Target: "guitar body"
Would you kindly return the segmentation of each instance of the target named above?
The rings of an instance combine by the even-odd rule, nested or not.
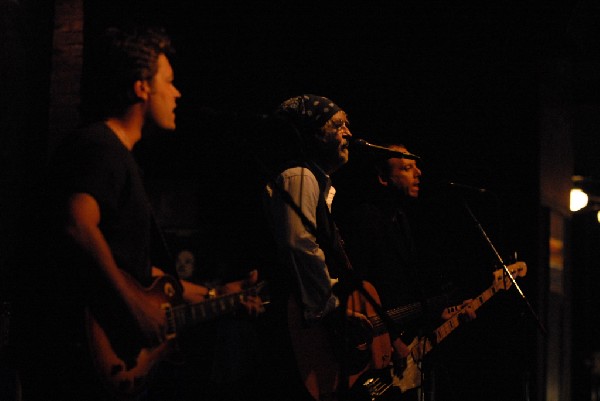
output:
[[[371,342],[369,347],[371,359],[368,368],[378,370],[384,369],[390,365],[392,348],[390,337],[387,331],[378,331],[372,332]],[[367,299],[363,294],[358,291],[354,291],[346,309],[358,312],[366,316],[370,321],[377,320],[380,318],[375,308]],[[369,295],[377,305],[381,306],[381,302],[378,293],[372,284],[366,281],[362,281],[363,288]],[[360,343],[355,346],[361,346]]]
[[[401,367],[401,371],[393,370],[392,377],[393,375],[393,385],[399,388],[403,392],[421,386],[421,368],[420,363],[413,358],[413,351],[418,347],[423,347],[423,339],[415,338],[408,346],[410,352],[405,361],[405,365]],[[424,354],[424,352],[420,352],[419,354]]]
[[[340,366],[336,358],[328,328],[321,322],[308,326],[304,324],[302,309],[293,296],[288,299],[288,328],[300,378],[309,394],[316,400],[332,400],[338,385],[338,378]]]
[[[337,323],[333,316],[334,327],[330,327],[321,322],[308,326],[304,322],[302,310],[294,298],[290,297],[288,304],[288,326],[293,349],[301,379],[312,398],[316,400],[336,400],[342,367],[340,363],[346,363],[347,381],[350,390],[356,385],[362,385],[361,376],[370,369],[384,369],[389,365],[391,358],[391,342],[387,332],[375,335],[367,329],[355,318],[350,317],[343,323]],[[347,304],[348,314],[359,313],[369,318],[377,315],[374,308],[359,291],[354,291],[349,298]],[[374,287],[369,283],[363,281],[363,287],[376,302],[380,302],[379,297]],[[344,349],[344,336],[351,341],[347,349]],[[364,382],[365,386],[372,388],[374,384]]]
[[[122,328],[117,334],[111,326],[121,324],[124,322],[101,323],[88,307],[85,318],[90,354],[95,367],[110,392],[119,399],[126,399],[135,397],[145,388],[151,376],[152,369],[161,361],[167,361],[178,363],[181,359],[173,333],[167,333],[167,340],[157,346],[150,346],[146,345],[136,327],[132,326],[130,331]],[[146,298],[146,302],[154,304],[158,309],[177,304],[182,302],[179,283],[173,278],[169,276],[160,276],[150,287],[146,289],[139,286],[142,296]],[[121,336],[127,337],[127,348],[123,349],[118,343],[122,343]],[[126,276],[129,280],[133,280],[137,284],[133,278]]]
[[[149,288],[144,288],[124,271],[123,275],[139,289],[139,296],[144,298],[145,302],[163,310],[166,318],[166,340],[156,345],[148,345],[137,324],[125,310],[125,305],[106,307],[107,303],[97,303],[94,308],[88,307],[85,314],[87,336],[91,359],[101,379],[115,399],[132,399],[141,393],[151,378],[153,368],[160,362],[182,363],[183,359],[176,340],[177,334],[185,328],[210,320],[235,311],[245,301],[247,296],[257,296],[266,284],[261,282],[240,292],[231,293],[194,304],[187,304],[183,302],[181,285],[177,279],[167,275],[158,277]],[[106,294],[105,298],[116,298]]]

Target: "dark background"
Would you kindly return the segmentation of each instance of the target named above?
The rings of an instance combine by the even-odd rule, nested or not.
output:
[[[150,182],[179,182],[197,194],[198,213],[191,226],[201,228],[206,266],[218,265],[240,270],[261,264],[260,190],[269,171],[269,138],[262,134],[263,121],[256,117],[270,113],[282,100],[303,93],[316,93],[332,99],[348,112],[354,136],[374,142],[400,140],[422,158],[423,180],[422,197],[445,207],[447,264],[439,268],[467,294],[476,295],[490,285],[491,271],[497,267],[490,248],[463,207],[465,201],[501,256],[508,259],[515,252],[530,265],[530,275],[520,280],[526,297],[536,310],[546,295],[538,292],[544,276],[537,265],[539,229],[540,180],[541,114],[542,103],[560,104],[573,148],[559,152],[558,166],[573,152],[573,174],[586,176],[589,190],[595,191],[595,178],[600,176],[600,163],[596,155],[600,87],[597,2],[472,1],[346,2],[235,2],[201,3],[178,1],[165,6],[163,2],[86,2],[87,39],[106,25],[139,22],[164,26],[174,39],[176,83],[183,94],[178,111],[178,130],[172,135],[147,136],[136,152]],[[447,339],[440,351],[439,399],[464,399],[517,400],[543,390],[532,385],[543,370],[535,343],[539,332],[534,317],[515,292],[500,295],[481,310],[476,321]],[[364,195],[367,176],[361,153],[352,149],[351,162],[333,177],[338,193],[334,207],[340,215]],[[585,357],[593,338],[588,317],[574,318],[574,338],[585,344],[574,348],[574,394],[586,394]],[[452,181],[488,189],[485,195],[472,193],[448,194],[438,183]],[[544,98],[545,76],[558,72],[559,100]],[[593,278],[593,267],[574,275],[574,289]],[[573,304],[591,308],[587,290]],[[593,244],[598,239],[586,228],[581,235]],[[589,259],[578,260],[587,267]]]
[[[457,246],[444,268],[466,292],[474,295],[489,287],[494,258],[462,207],[465,199],[504,258],[516,251],[531,269],[520,281],[536,311],[546,299],[542,243],[547,223],[540,212],[541,103],[560,104],[560,121],[567,128],[572,145],[557,153],[556,165],[563,166],[573,151],[573,174],[583,175],[592,194],[598,191],[596,181],[600,175],[597,129],[600,123],[600,6],[597,1],[516,1],[288,2],[107,1],[85,1],[85,44],[92,44],[95,35],[106,26],[136,23],[165,26],[178,51],[173,61],[177,85],[183,94],[177,113],[178,129],[174,133],[146,136],[136,149],[163,224],[169,233],[192,230],[207,266],[216,265],[238,271],[260,263],[260,193],[269,163],[269,138],[263,135],[261,115],[267,114],[286,98],[307,92],[328,96],[348,112],[354,136],[374,142],[399,139],[422,158],[423,198],[444,201],[453,224],[447,243]],[[53,7],[50,1],[22,1],[23,12],[15,12],[10,0],[1,4],[12,12],[2,13],[2,138],[2,250],[11,250],[22,209],[46,146],[48,91]],[[525,399],[525,386],[540,394],[534,383],[536,376],[543,375],[535,321],[514,291],[489,303],[470,326],[448,339],[440,355],[448,372],[442,385],[448,398],[514,400]],[[571,252],[573,263],[573,312],[573,392],[579,400],[589,395],[588,357],[598,346],[596,306],[598,227],[589,214],[573,215]],[[338,193],[334,207],[344,211],[364,194],[365,176],[362,154],[351,148],[351,162],[333,177]],[[452,181],[487,189],[487,194],[443,192],[439,182]],[[554,72],[553,84],[561,89],[556,98],[548,99],[543,89]],[[10,285],[14,269],[6,269],[3,293],[20,292]],[[173,216],[161,208],[166,195],[170,211],[180,211]],[[19,227],[19,234],[27,235],[28,227]]]

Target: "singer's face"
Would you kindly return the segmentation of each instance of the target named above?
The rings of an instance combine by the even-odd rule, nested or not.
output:
[[[418,167],[416,161],[402,158],[391,158],[387,160],[388,168],[388,174],[385,176],[380,176],[379,180],[382,185],[395,188],[405,195],[413,198],[417,198],[419,194],[419,190],[421,171]],[[404,147],[393,145],[389,148],[405,153],[409,151]]]
[[[327,157],[327,163],[329,163],[333,169],[340,167],[348,161],[349,155],[348,146],[349,148],[349,139],[352,135],[349,129],[349,122],[346,113],[343,111],[339,111],[322,127],[320,139],[323,145],[325,157]]]
[[[161,54],[158,58],[158,67],[157,72],[154,77],[150,80],[150,92],[148,96],[148,117],[154,124],[161,128],[169,130],[174,130],[176,126],[175,117],[176,100],[182,95],[174,85],[174,75],[173,70],[169,61],[165,55]]]

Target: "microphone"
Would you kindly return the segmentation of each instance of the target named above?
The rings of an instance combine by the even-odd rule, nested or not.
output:
[[[372,144],[362,139],[352,139],[351,142],[354,145],[358,145],[364,148],[381,152],[386,152],[391,157],[398,158],[402,158],[412,160],[420,160],[419,156],[409,153],[402,152],[386,147],[378,145]]]
[[[484,193],[489,192],[486,189],[458,183],[452,182],[447,182],[447,186],[451,188],[481,193]]]

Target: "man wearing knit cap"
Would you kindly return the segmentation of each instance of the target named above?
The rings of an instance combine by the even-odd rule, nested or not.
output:
[[[349,155],[348,147],[351,134],[346,113],[328,98],[309,94],[289,98],[279,106],[275,113],[300,138],[301,148],[296,160],[289,160],[267,187],[266,209],[277,250],[279,265],[277,286],[285,286],[289,295],[288,314],[288,324],[293,348],[302,381],[313,399],[319,400],[332,399],[335,389],[334,378],[336,362],[328,357],[331,347],[327,333],[322,324],[340,303],[332,291],[332,283],[344,267],[344,255],[339,244],[336,228],[331,216],[331,205],[335,191],[331,184],[330,175],[346,163]],[[292,395],[295,390],[288,390],[287,397],[291,399],[306,399],[307,394]],[[323,356],[323,360],[316,362],[308,358],[301,358],[309,353]]]

